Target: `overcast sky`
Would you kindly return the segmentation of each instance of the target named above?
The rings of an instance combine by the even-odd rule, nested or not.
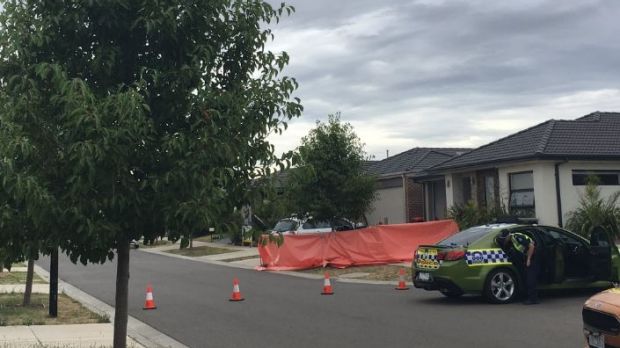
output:
[[[620,12],[620,0],[529,0],[507,1],[467,0],[391,0],[288,0],[297,10],[274,27],[275,41],[269,47],[275,51],[287,51],[292,58],[285,74],[295,77],[301,85],[296,95],[302,99],[305,110],[301,118],[293,120],[284,135],[270,138],[279,152],[293,149],[318,120],[325,120],[330,113],[341,112],[343,121],[351,123],[364,144],[366,152],[378,159],[385,158],[387,149],[391,155],[419,146],[448,147],[476,147],[549,119],[573,119],[594,111],[620,111],[620,22],[617,17]]]

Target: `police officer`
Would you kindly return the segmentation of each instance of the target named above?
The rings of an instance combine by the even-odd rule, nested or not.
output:
[[[522,233],[510,233],[507,229],[503,229],[497,239],[498,244],[504,248],[511,248],[516,251],[517,257],[518,260],[512,260],[516,267],[520,270],[526,281],[527,295],[527,300],[523,303],[527,305],[539,303],[537,292],[537,281],[540,265],[539,258],[536,254],[536,246],[533,240],[528,236]]]

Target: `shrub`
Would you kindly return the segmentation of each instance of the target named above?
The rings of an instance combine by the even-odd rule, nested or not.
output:
[[[618,207],[618,201],[620,198],[620,191],[613,194],[605,200],[601,196],[600,190],[598,187],[596,179],[590,178],[584,192],[580,197],[578,208],[568,213],[568,217],[566,226],[569,230],[588,238],[591,230],[596,226],[601,226],[615,237],[620,237],[620,207]]]
[[[479,207],[472,201],[470,201],[465,204],[456,204],[451,207],[448,212],[448,217],[455,220],[459,226],[460,230],[463,230],[473,226],[487,224],[496,222],[497,218],[509,215],[508,214],[504,206],[491,208],[483,207]]]

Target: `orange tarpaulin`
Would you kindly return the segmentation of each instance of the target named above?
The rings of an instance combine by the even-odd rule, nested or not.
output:
[[[262,266],[257,267],[258,270],[295,270],[312,268],[329,265],[333,267],[343,268],[355,265],[366,265],[394,263],[412,261],[414,249],[423,244],[433,244],[457,232],[459,226],[452,220],[441,220],[429,222],[391,225],[379,225],[357,230],[298,235],[290,234],[284,234],[284,243],[279,247],[272,242],[265,245],[260,244],[258,248]]]

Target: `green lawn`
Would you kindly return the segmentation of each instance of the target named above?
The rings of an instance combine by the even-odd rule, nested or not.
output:
[[[325,268],[318,268],[300,271],[304,273],[319,274],[323,274],[327,271],[330,275],[330,277],[336,277],[352,273],[368,273],[368,275],[354,278],[357,279],[387,281],[398,281],[400,269],[405,269],[405,281],[411,281],[411,267],[388,265],[378,265],[376,266],[365,266],[351,267],[342,269],[329,267]]]
[[[48,295],[44,294],[32,294],[31,305],[27,307],[22,307],[23,294],[0,294],[0,326],[27,325],[43,325],[66,324],[101,323],[108,323],[109,319],[92,312],[85,308],[78,302],[63,294],[59,294],[58,299],[58,318],[50,318],[48,315]]]
[[[7,271],[0,273],[0,284],[26,284],[26,278],[27,272],[5,272]],[[34,274],[33,279],[33,283],[47,283],[43,279],[36,274]]]
[[[195,257],[211,255],[227,253],[238,251],[232,249],[222,248],[207,246],[199,246],[197,247],[180,249],[168,250],[164,252],[166,252],[184,256]]]

